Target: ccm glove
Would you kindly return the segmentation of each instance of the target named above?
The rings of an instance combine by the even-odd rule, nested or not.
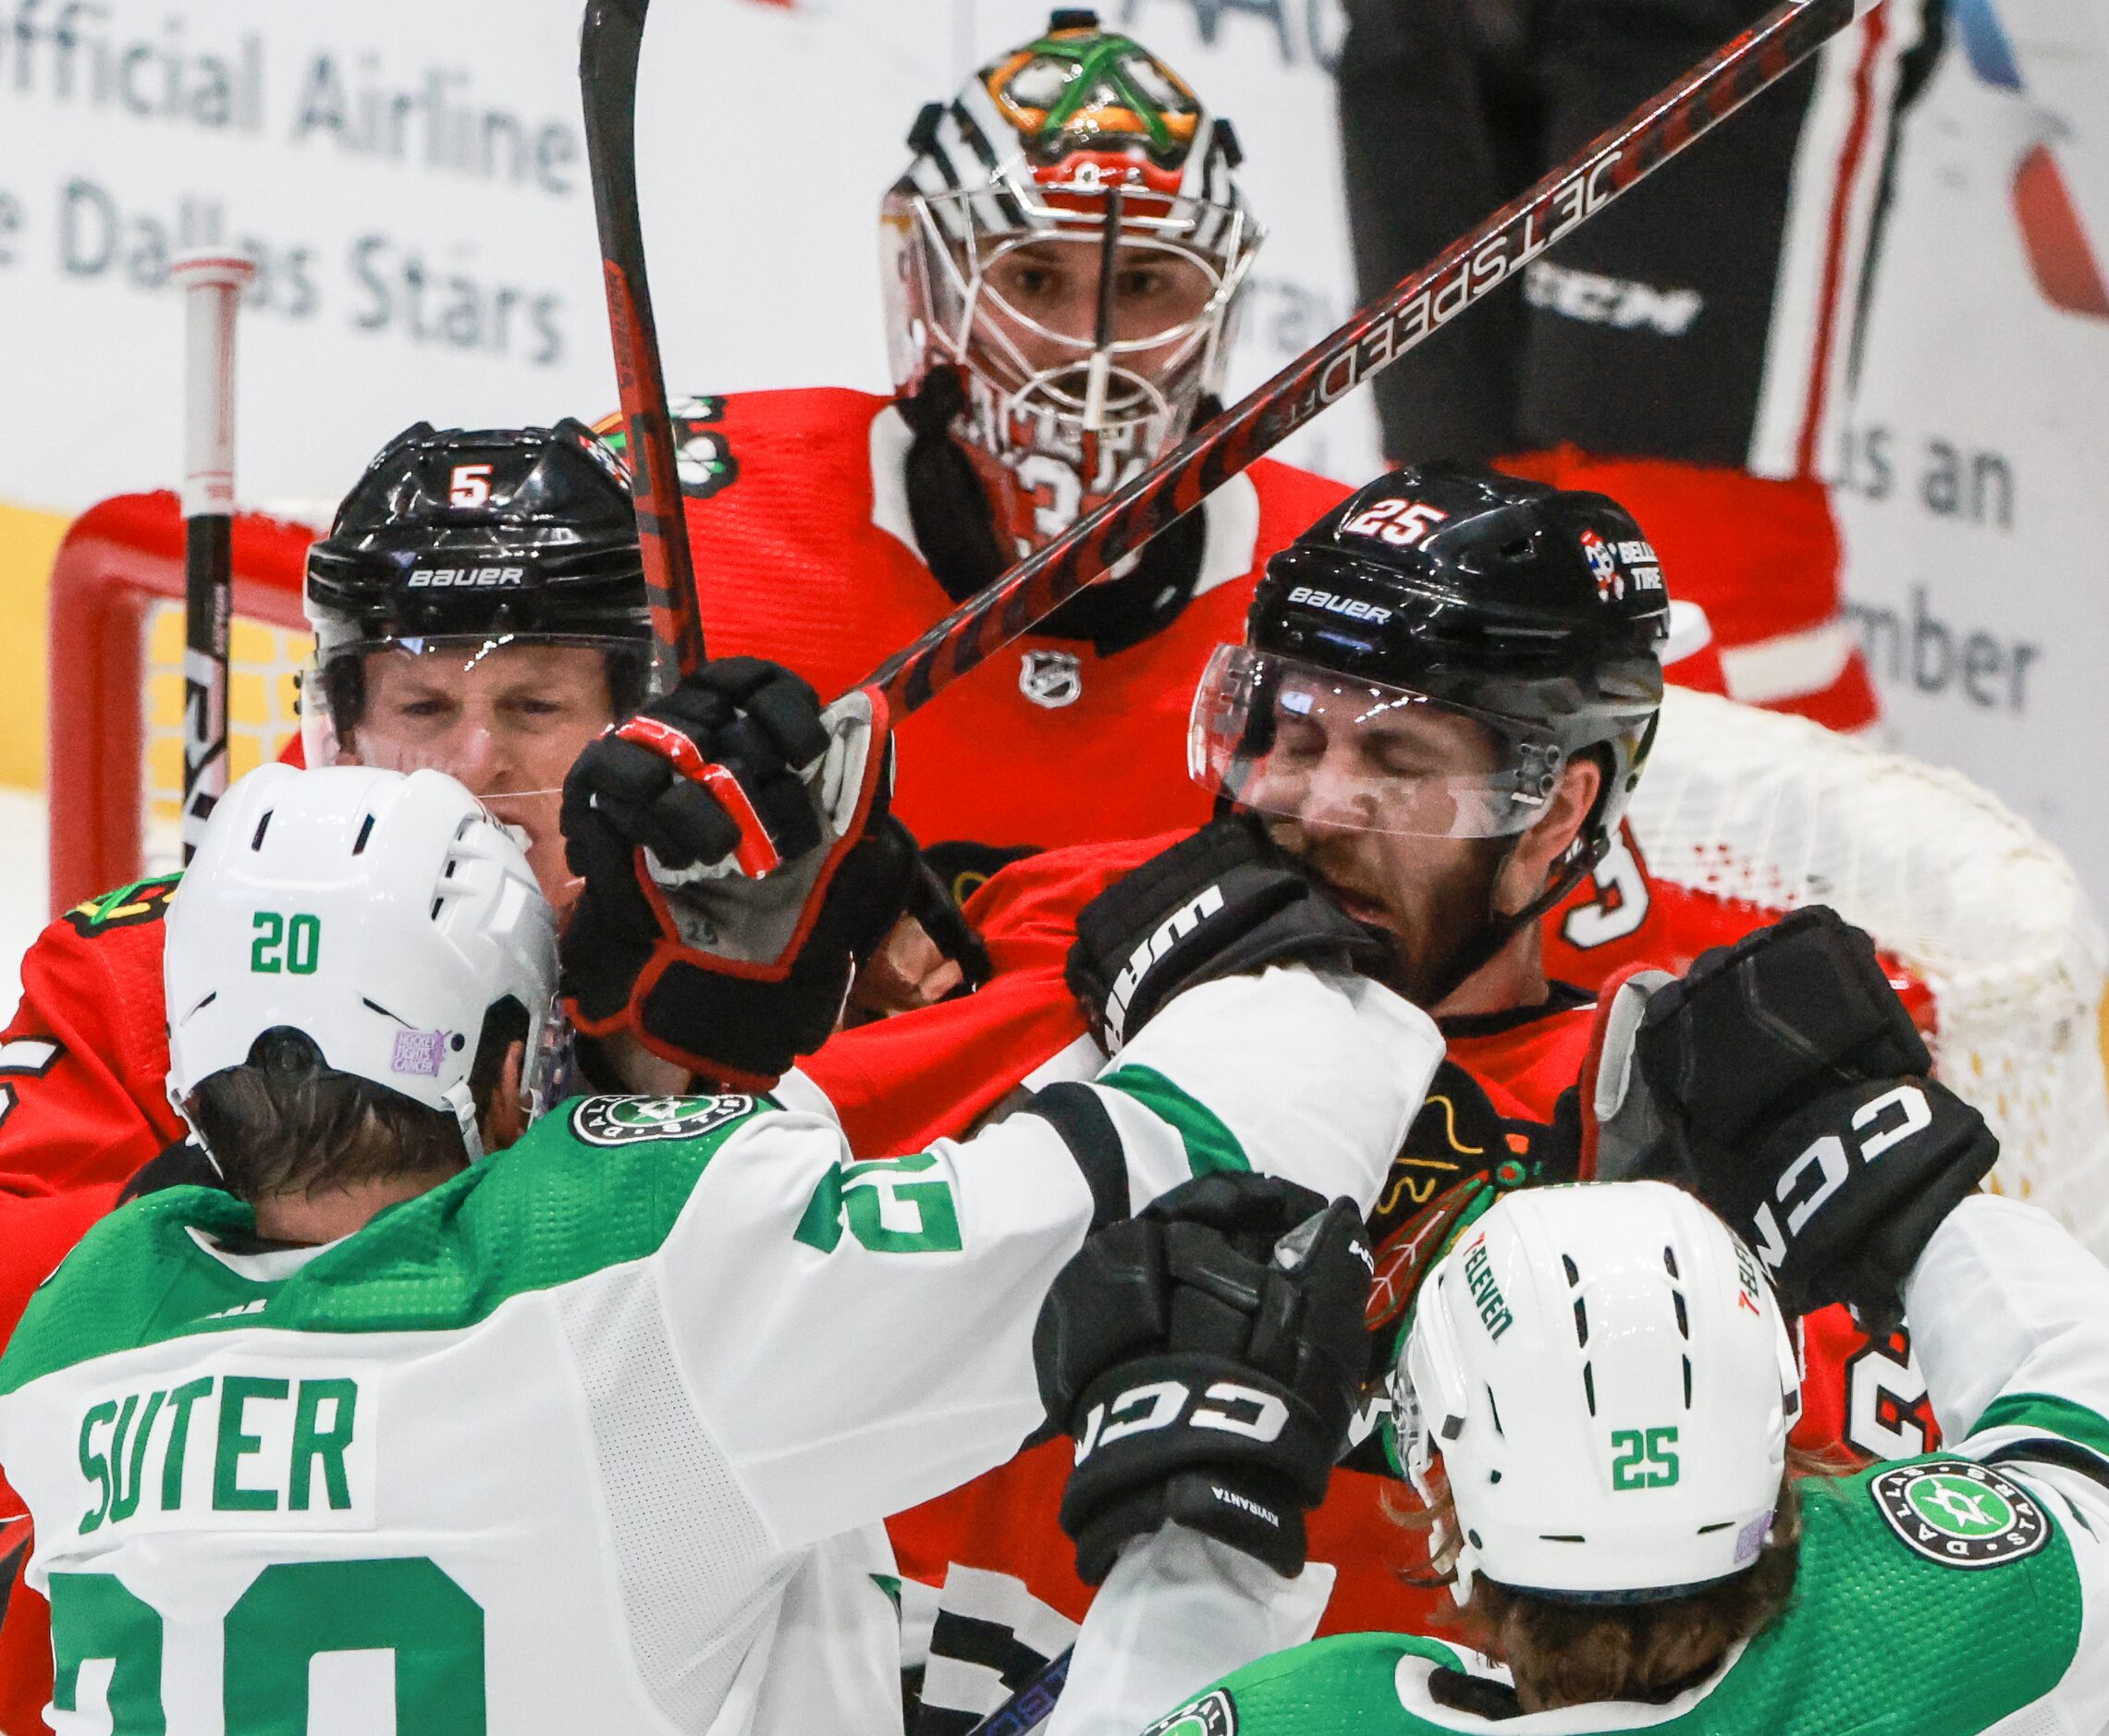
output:
[[[1783,1310],[1798,1315],[1836,1302],[1848,1302],[1870,1330],[1888,1330],[1902,1317],[1902,1286],[1935,1229],[1958,1202],[1975,1191],[1998,1158],[1998,1143],[1978,1111],[1931,1078],[1914,1077],[1860,1082],[1835,1088],[1782,1120],[1746,1155],[1704,1148],[1693,1150],[1695,1191],[1748,1242],[1771,1273]]]
[[[1870,938],[1824,906],[1799,910],[1725,947],[1703,952],[1683,977],[1650,994],[1635,1039],[1638,1066],[1670,1134],[1692,1149],[1717,1152],[1746,1147],[1818,1094],[1841,1084],[1930,1072],[1931,1056],[1880,963]]]
[[[1248,816],[1232,815],[1218,819],[1136,868],[1082,908],[1066,971],[1066,982],[1083,1003],[1101,1046],[1114,1054],[1178,991],[1203,982],[1294,961],[1344,970],[1377,968],[1391,956],[1385,939],[1343,913],[1318,883],[1269,840]]]
[[[889,751],[883,698],[864,691],[824,711],[812,689],[779,666],[747,657],[705,664],[673,692],[585,750],[566,780],[562,814],[568,863],[584,884],[561,939],[566,1008],[577,1031],[598,1038],[627,1031],[653,1053],[720,1082],[764,1090],[835,1029],[855,966],[877,947],[904,909],[919,859],[912,837],[886,810]]]
[[[1125,1543],[1173,1520],[1241,1548],[1287,1577],[1300,1572],[1306,1556],[1304,1515],[1322,1498],[1362,1384],[1368,1353],[1363,1318],[1371,1271],[1367,1243],[1352,1201],[1333,1202],[1275,1178],[1216,1175],[1186,1184],[1092,1237],[1054,1283],[1036,1329],[1035,1349],[1043,1401],[1076,1441],[1076,1461],[1059,1511],[1085,1583],[1101,1583]]]

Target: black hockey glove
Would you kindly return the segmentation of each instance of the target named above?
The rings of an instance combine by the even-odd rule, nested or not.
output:
[[[1220,818],[1134,870],[1082,908],[1066,971],[1067,984],[1083,1002],[1102,1047],[1114,1054],[1178,991],[1200,983],[1292,961],[1343,969],[1375,968],[1391,956],[1384,938],[1349,918],[1320,886],[1245,815]]]
[[[1226,1542],[1290,1577],[1302,1571],[1306,1550],[1304,1515],[1322,1498],[1358,1395],[1367,1354],[1363,1318],[1371,1272],[1367,1243],[1352,1201],[1325,1202],[1311,1191],[1265,1176],[1214,1175],[1185,1184],[1091,1238],[1054,1283],[1036,1327],[1034,1352],[1048,1412],[1076,1439],[1076,1463],[1061,1503],[1060,1522],[1077,1547],[1077,1572],[1086,1583],[1101,1583],[1126,1542],[1173,1520]]]
[[[1864,934],[1824,907],[1810,907],[1698,960],[1686,974],[1650,992],[1632,1041],[1637,1074],[1659,1130],[1656,1155],[1638,1168],[1685,1181],[1751,1244],[1771,1271],[1783,1308],[1798,1314],[1840,1300],[1852,1303],[1870,1327],[1894,1324],[1901,1283],[1937,1223],[1991,1169],[1998,1147],[1977,1112],[1927,1078],[1931,1058]]]
[[[918,859],[913,838],[887,812],[888,739],[884,699],[867,691],[824,711],[811,688],[779,666],[745,657],[705,664],[675,691],[588,748],[567,776],[562,813],[568,863],[584,884],[562,936],[566,1007],[577,1030],[595,1038],[628,1032],[653,1053],[720,1082],[764,1089],[834,1030],[856,963],[879,943],[902,911]]]
[[[1978,1111],[1934,1081],[1919,1076],[1858,1082],[1834,1088],[1781,1121],[1745,1155],[1694,1148],[1696,1191],[1749,1243],[1771,1275],[1783,1309],[1797,1315],[1836,1302],[1849,1302],[1865,1326],[1877,1333],[1894,1329],[1902,1316],[1902,1286],[1935,1229],[1958,1202],[1975,1191],[1997,1160],[1998,1143]]]

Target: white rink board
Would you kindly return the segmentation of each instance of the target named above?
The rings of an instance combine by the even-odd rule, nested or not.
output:
[[[265,266],[241,336],[239,472],[245,498],[335,500],[386,436],[419,416],[444,426],[595,416],[615,407],[574,72],[580,0],[0,0],[0,327],[39,338],[0,347],[0,499],[71,511],[115,492],[172,484],[178,466],[179,312],[166,259],[183,244],[242,242]],[[905,132],[923,102],[946,96],[975,66],[1045,25],[1046,7],[1010,0],[824,0],[793,8],[752,0],[657,0],[645,45],[638,124],[648,244],[670,388],[678,392],[825,384],[886,388],[875,238],[877,199],[903,164]],[[1270,228],[1232,385],[1252,385],[1344,315],[1353,299],[1327,78],[1313,53],[1338,39],[1337,0],[1298,0],[1257,11],[1185,0],[1113,0],[1107,16],[1130,22],[1236,124],[1249,154],[1248,196]],[[1359,401],[1330,414],[1292,448],[1348,477],[1375,468],[1374,418]]]

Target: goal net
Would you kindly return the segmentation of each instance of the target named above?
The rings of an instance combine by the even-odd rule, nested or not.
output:
[[[1993,796],[1962,776],[1841,737],[1807,721],[1672,688],[1655,747],[1632,803],[1632,823],[1652,877],[1778,911],[1823,902],[1869,933],[1931,992],[1938,1024],[1928,1039],[1942,1079],[1983,1113],[2002,1145],[1994,1185],[2051,1210],[2099,1253],[2109,1253],[2109,939],[2066,857]]]

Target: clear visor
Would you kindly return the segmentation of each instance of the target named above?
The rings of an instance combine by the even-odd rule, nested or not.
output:
[[[1490,837],[1520,834],[1540,817],[1558,785],[1563,754],[1547,733],[1526,724],[1245,646],[1219,646],[1197,690],[1189,725],[1188,772],[1201,787],[1251,810],[1316,826],[1417,837]]]
[[[301,679],[301,734],[308,765],[361,764],[406,773],[433,768],[456,777],[502,822],[519,829],[545,895],[561,911],[576,891],[565,871],[558,815],[563,780],[579,753],[641,698],[647,649],[634,640],[596,636],[506,635],[361,642],[336,645],[312,662]]]

